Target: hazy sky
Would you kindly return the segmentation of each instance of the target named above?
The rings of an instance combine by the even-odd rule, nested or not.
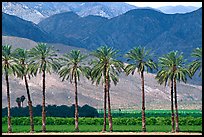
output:
[[[164,6],[176,6],[178,5],[189,6],[202,7],[202,2],[126,2],[126,3],[140,7],[149,7],[156,8]]]

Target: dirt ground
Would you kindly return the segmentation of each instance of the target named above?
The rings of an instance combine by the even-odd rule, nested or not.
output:
[[[48,133],[2,133],[2,135],[202,135],[202,133],[194,133],[182,132],[178,133],[164,132],[111,132],[113,133],[107,132],[103,133],[101,132],[86,132],[72,133],[68,132],[70,133],[60,133],[50,132]]]

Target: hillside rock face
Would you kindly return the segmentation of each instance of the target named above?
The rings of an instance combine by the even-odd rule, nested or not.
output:
[[[14,15],[19,17],[23,19],[28,21],[32,21],[32,22],[37,24],[39,22],[46,17],[43,16],[45,15],[42,15],[39,11],[32,8],[30,8],[24,4],[19,2],[2,2],[2,12],[6,13],[10,15]]]

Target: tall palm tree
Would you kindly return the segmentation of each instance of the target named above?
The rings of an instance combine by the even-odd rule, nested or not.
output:
[[[155,64],[151,58],[150,50],[146,50],[145,48],[137,47],[135,47],[126,54],[125,53],[125,58],[126,56],[128,62],[130,62],[130,64],[129,64],[125,67],[125,71],[128,76],[131,72],[133,75],[137,68],[137,72],[139,72],[141,76],[142,88],[142,131],[145,132],[146,132],[145,112],[145,100],[144,83],[144,72],[145,70],[148,71],[148,69],[152,70],[157,68],[156,64]]]
[[[99,48],[90,55],[93,55],[97,59],[92,61],[92,63],[93,67],[91,73],[92,82],[94,83],[95,81],[96,85],[98,85],[102,78],[102,83],[104,83],[104,119],[103,132],[106,131],[106,99],[108,96],[108,114],[109,124],[109,128],[111,132],[113,131],[112,124],[112,119],[110,101],[110,94],[109,89],[110,91],[110,87],[111,79],[115,85],[116,85],[119,80],[117,76],[118,76],[120,72],[122,72],[123,67],[123,63],[120,61],[116,59],[118,51],[115,50],[106,46],[103,46]]]
[[[12,131],[11,123],[10,108],[10,99],[9,82],[9,75],[13,74],[16,75],[18,74],[20,69],[15,58],[13,57],[11,49],[13,47],[9,45],[2,45],[2,74],[6,75],[5,76],[6,83],[7,89],[7,93],[8,109],[8,132],[11,133]]]
[[[173,100],[173,89],[174,91],[175,106],[176,116],[176,132],[179,132],[179,126],[178,113],[177,96],[176,81],[178,80],[179,82],[182,81],[186,83],[187,81],[187,77],[188,75],[191,79],[190,74],[190,72],[189,71],[185,65],[185,61],[182,54],[178,54],[178,51],[173,51],[163,57],[160,57],[159,60],[159,65],[161,68],[161,69],[157,74],[156,79],[158,79],[158,82],[161,84],[165,83],[165,87],[168,81],[171,82],[171,100],[172,118],[172,132],[174,132],[175,131],[174,126],[174,117]]]
[[[21,106],[21,100],[18,96],[16,99],[16,101],[19,109]]]
[[[194,49],[191,55],[191,56],[197,58],[195,60],[190,63],[190,69],[189,69],[191,73],[191,75],[194,75],[197,70],[199,70],[199,76],[203,75],[202,74],[202,48],[203,47]]]
[[[36,73],[42,73],[43,88],[42,89],[43,96],[42,97],[42,132],[46,132],[46,121],[45,104],[45,84],[46,72],[51,74],[51,72],[52,70],[57,71],[59,64],[57,59],[57,55],[53,49],[51,48],[53,47],[49,47],[44,43],[39,43],[38,45],[30,50],[30,58],[32,62],[30,63],[32,64],[36,67],[35,68],[33,71],[34,75],[38,74]]]
[[[81,54],[79,50],[73,50],[68,54],[64,54],[62,58],[60,58],[61,62],[62,62],[61,67],[58,72],[59,72],[60,78],[62,78],[62,81],[70,79],[71,84],[74,80],[75,92],[75,131],[78,132],[79,132],[78,121],[78,102],[77,87],[77,83],[80,79],[80,76],[81,74],[87,77],[88,79],[89,73],[89,67],[84,64],[83,62],[84,60],[87,56]]]
[[[34,126],[33,117],[32,104],[29,88],[27,77],[27,75],[30,80],[30,75],[32,75],[31,73],[34,66],[30,63],[29,56],[29,51],[25,49],[19,48],[18,48],[14,51],[14,55],[16,59],[17,57],[19,65],[22,67],[22,75],[19,76],[23,79],[24,79],[26,89],[28,98],[28,102],[30,118],[30,132],[34,132]],[[25,96],[24,95],[20,97],[22,104],[23,107],[23,101],[25,100]]]

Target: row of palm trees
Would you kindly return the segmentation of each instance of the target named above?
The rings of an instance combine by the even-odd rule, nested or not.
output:
[[[155,78],[157,79],[159,84],[165,84],[165,87],[168,82],[171,86],[171,99],[172,121],[172,132],[175,132],[173,98],[173,90],[175,97],[176,123],[176,130],[178,133],[179,129],[177,100],[176,81],[187,81],[187,76],[192,77],[196,71],[200,69],[199,74],[202,75],[202,48],[196,48],[191,55],[196,58],[187,68],[183,59],[183,55],[178,53],[177,51],[173,51],[166,55],[157,59],[159,60],[158,65],[152,60],[152,55],[149,50],[141,47],[136,47],[131,50],[124,56],[129,64],[125,66],[122,61],[117,60],[118,51],[112,48],[105,46],[100,47],[89,55],[94,59],[87,63],[86,58],[89,56],[81,54],[79,50],[73,50],[69,53],[59,57],[52,47],[47,47],[45,43],[39,43],[37,46],[29,50],[18,48],[13,51],[11,50],[12,46],[8,45],[2,45],[2,73],[5,77],[7,88],[8,110],[8,132],[12,132],[10,110],[10,102],[9,81],[8,76],[12,74],[20,78],[24,79],[28,98],[28,102],[30,118],[30,131],[34,132],[33,116],[32,109],[32,103],[29,90],[28,79],[38,74],[42,74],[42,79],[43,83],[42,90],[42,132],[46,132],[45,90],[46,73],[57,72],[62,81],[67,80],[74,84],[75,88],[75,131],[79,131],[78,122],[78,107],[77,84],[80,79],[81,75],[91,80],[93,84],[99,85],[100,83],[104,84],[104,112],[106,112],[106,107],[108,102],[108,119],[110,132],[113,132],[110,99],[110,87],[112,82],[116,85],[119,81],[118,77],[121,72],[125,72],[127,75],[132,74],[132,76],[136,70],[141,75],[142,91],[142,131],[146,132],[145,117],[145,112],[144,71],[153,70],[153,69],[158,70],[157,74]],[[102,131],[106,132],[106,113],[104,113],[104,122]]]

